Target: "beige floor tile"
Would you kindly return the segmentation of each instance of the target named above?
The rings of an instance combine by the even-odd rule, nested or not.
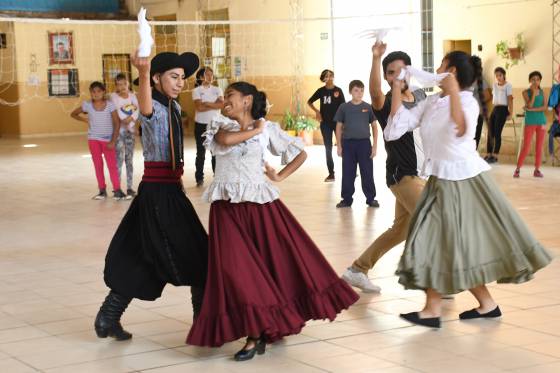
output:
[[[373,350],[366,352],[366,354],[398,364],[410,367],[414,367],[418,362],[426,362],[440,360],[444,357],[452,358],[458,355],[449,352],[445,353],[438,349],[432,347],[432,346],[424,344],[415,344],[407,343],[390,347]]]
[[[525,346],[550,341],[557,342],[557,338],[552,335],[534,331],[527,328],[508,328],[510,329],[499,330],[488,333],[487,336],[491,340],[512,346]],[[559,352],[560,354],[560,347]]]
[[[147,336],[165,333],[166,332],[173,332],[183,330],[186,336],[190,327],[186,323],[171,319],[163,319],[159,320],[153,321],[127,325],[127,330],[132,333],[142,336]]]
[[[521,348],[515,347],[508,347],[510,348],[486,351],[484,354],[478,353],[470,354],[466,354],[467,357],[484,362],[503,369],[516,369],[549,363],[556,362],[560,362],[560,359]]]
[[[39,148],[23,149],[20,140],[0,139],[0,175],[11,174],[10,179],[0,177],[0,189],[12,198],[3,201],[0,219],[0,372],[37,371],[50,372],[123,372],[144,370],[151,373],[198,372],[295,372],[356,371],[392,373],[429,372],[492,372],[511,368],[530,373],[560,371],[558,351],[560,347],[560,261],[555,261],[537,274],[534,280],[522,285],[489,285],[504,314],[501,320],[457,321],[458,313],[476,306],[475,300],[466,292],[457,295],[454,300],[444,302],[443,327],[437,331],[410,325],[398,318],[399,313],[421,309],[424,299],[423,292],[403,290],[394,272],[403,249],[402,244],[387,253],[369,273],[371,280],[383,288],[381,294],[366,294],[359,291],[360,300],[332,322],[311,321],[300,335],[288,337],[268,347],[266,354],[246,363],[237,363],[231,358],[243,345],[243,339],[214,349],[184,345],[192,318],[189,287],[166,287],[161,298],[153,302],[134,300],[123,316],[123,326],[135,334],[133,340],[122,342],[97,338],[91,325],[108,290],[102,278],[106,250],[116,227],[130,204],[109,200],[98,203],[90,200],[96,186],[90,159],[81,157],[87,150],[83,137],[36,139]],[[339,197],[340,183],[324,184],[324,148],[311,146],[304,169],[278,185],[284,201],[319,246],[337,272],[342,273],[363,250],[392,223],[394,198],[387,188],[379,184],[378,195],[382,208],[374,210],[366,208],[362,195],[357,192],[354,207],[343,211],[333,208]],[[560,179],[560,168],[547,168],[545,180],[523,178],[511,183],[511,165],[498,164],[491,172],[538,239],[560,256],[560,243],[554,223],[560,203],[555,198]],[[209,205],[200,200],[203,190],[194,186],[192,162],[187,162],[184,179],[186,190],[203,223],[207,226]],[[134,157],[137,165],[135,182],[140,180],[142,166],[140,144]],[[185,159],[194,159],[194,143],[188,138]],[[385,167],[375,167],[375,179],[384,180]],[[302,182],[313,186],[313,193],[301,194]],[[37,180],[41,180],[42,188],[36,188]],[[375,161],[383,163],[383,155]]]
[[[220,359],[216,359],[200,362],[193,362],[168,366],[142,371],[140,372],[144,373],[174,373],[197,372],[226,373],[230,373],[234,372],[231,368],[232,362],[224,358]],[[250,371],[250,367],[248,367],[248,371]]]
[[[170,365],[182,364],[186,362],[195,361],[194,358],[178,351],[167,349],[165,350],[155,351],[123,356],[119,359],[124,365],[132,367],[136,371]]]
[[[43,372],[47,373],[103,373],[124,373],[136,371],[133,368],[125,365],[120,358],[115,359],[102,360],[70,365],[54,368],[48,369]]]
[[[30,350],[28,355],[18,357],[19,360],[39,370],[45,370],[51,368],[60,367],[68,365],[83,363],[94,361],[99,358],[95,352],[73,347],[74,348],[67,348],[60,350],[55,350],[46,352],[34,353]]]
[[[24,373],[37,372],[39,371],[13,358],[5,359],[0,360],[0,372],[19,373]]]
[[[379,333],[373,332],[371,333],[363,334],[354,336],[337,338],[329,340],[329,343],[335,344],[359,352],[364,352],[397,345],[407,343],[407,339],[392,336],[384,333]]]
[[[60,321],[38,324],[34,326],[52,335],[68,334],[90,330],[92,330],[93,326],[92,319],[91,317],[85,317],[81,318]]]
[[[541,342],[533,344],[523,344],[522,348],[529,350],[537,352],[543,354],[552,356],[560,359],[560,346],[558,345],[557,338],[553,338],[551,335],[550,338],[544,342]]]
[[[396,364],[382,359],[373,357],[369,355],[359,353],[355,353],[350,355],[335,356],[318,360],[306,360],[307,363],[315,367],[323,369],[330,372],[363,372],[363,373],[375,371],[381,371],[386,368],[394,367]]]
[[[450,372],[457,373],[465,373],[480,372],[489,373],[506,372],[498,367],[493,367],[486,363],[459,356],[448,359],[433,361],[419,361],[414,364],[413,368],[426,373],[446,373]]]
[[[556,363],[547,364],[530,367],[526,367],[519,369],[510,370],[511,373],[556,373],[560,371],[560,362],[556,362]]]
[[[17,341],[26,340],[48,336],[48,334],[41,330],[35,327],[31,326],[25,326],[23,327],[19,327],[8,329],[0,330],[0,343],[4,343]]]
[[[330,357],[346,355],[354,353],[351,349],[343,347],[333,344],[321,341],[320,341],[291,346],[274,346],[272,351],[276,355],[286,356],[299,361],[305,361],[318,360]]]

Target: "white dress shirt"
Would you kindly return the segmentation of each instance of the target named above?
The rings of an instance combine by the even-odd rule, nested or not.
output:
[[[476,144],[474,139],[479,111],[478,102],[474,99],[472,91],[460,91],[460,100],[466,123],[466,130],[462,137],[457,136],[457,127],[451,117],[449,96],[442,97],[437,93],[420,102],[414,107],[406,110],[402,105],[394,116],[389,118],[388,123],[384,131],[384,136],[387,141],[393,141],[398,139],[405,133],[419,127],[423,145],[425,158],[421,173],[425,176],[435,176],[441,179],[450,180],[462,180],[470,178],[490,169],[489,165],[481,158],[476,149]]]

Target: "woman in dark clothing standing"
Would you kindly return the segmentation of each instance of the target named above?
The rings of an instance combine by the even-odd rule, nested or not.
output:
[[[336,123],[334,117],[339,106],[345,102],[345,98],[342,90],[338,87],[334,85],[334,72],[327,69],[320,74],[320,80],[326,84],[317,90],[309,99],[307,103],[316,115],[316,119],[320,121],[320,127],[325,147],[327,166],[329,174],[324,181],[327,182],[332,182],[335,180],[334,171],[334,163],[332,155],[332,142],[333,134],[336,129]],[[313,105],[316,100],[320,100],[320,108],[319,110]]]

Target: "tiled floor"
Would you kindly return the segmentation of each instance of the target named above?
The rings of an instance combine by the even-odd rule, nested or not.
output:
[[[243,344],[239,341],[214,350],[184,345],[192,314],[188,289],[167,287],[162,298],[155,302],[133,301],[122,321],[135,337],[127,342],[97,339],[92,329],[93,318],[107,291],[102,280],[104,257],[108,243],[129,202],[89,200],[96,191],[92,166],[83,137],[29,140],[0,140],[0,372],[159,372],[379,372],[560,372],[560,261],[555,261],[528,284],[492,286],[493,293],[506,315],[499,321],[459,322],[457,313],[476,304],[467,293],[446,302],[443,328],[439,332],[411,326],[397,317],[398,313],[419,309],[423,299],[422,293],[402,290],[393,275],[402,245],[389,253],[369,275],[384,289],[380,295],[363,295],[358,303],[332,323],[310,322],[302,333],[269,347],[266,354],[246,363],[236,363],[229,357]],[[368,209],[360,192],[352,209],[336,210],[334,206],[338,200],[340,184],[324,184],[323,148],[311,146],[309,160],[300,171],[279,186],[284,200],[318,244],[340,274],[364,248],[392,223],[394,198],[384,184],[383,154],[376,160],[376,176],[380,209]],[[497,165],[492,172],[505,192],[543,244],[556,254],[560,253],[560,168],[544,168],[544,180],[533,179],[530,166],[523,169],[521,180],[512,180],[512,165]],[[187,192],[203,221],[207,221],[209,206],[199,200],[203,189],[194,188],[193,143],[187,142],[189,163],[184,179]],[[142,168],[139,145],[135,161],[137,182]],[[28,143],[36,143],[37,147],[22,147]]]

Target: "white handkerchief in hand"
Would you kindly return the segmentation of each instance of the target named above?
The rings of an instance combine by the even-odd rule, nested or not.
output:
[[[151,33],[151,28],[149,24],[146,19],[146,9],[142,7],[138,14],[138,31],[140,39],[140,43],[138,49],[138,57],[149,57],[151,53],[151,49],[154,43]]]
[[[388,28],[383,28],[369,29],[355,34],[356,37],[363,39],[375,39],[379,42],[383,42],[383,41],[389,32],[392,31],[399,30],[399,28],[395,27],[390,27]]]
[[[449,73],[436,74],[411,67],[412,66],[407,66],[402,69],[397,79],[400,80],[405,80],[410,87],[412,78],[413,78],[419,83],[422,88],[429,88],[437,86]]]

